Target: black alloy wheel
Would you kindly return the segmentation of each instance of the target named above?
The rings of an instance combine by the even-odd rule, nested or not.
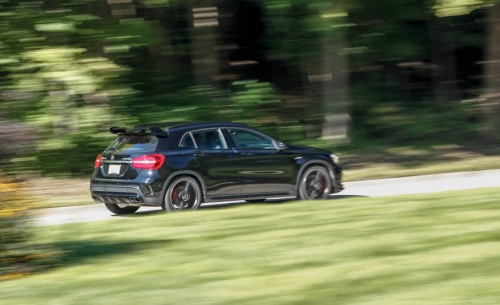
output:
[[[202,192],[198,182],[194,178],[187,176],[180,176],[182,177],[175,178],[173,182],[171,182],[166,192],[162,208],[166,211],[171,212],[176,212],[190,210],[195,210],[201,205],[202,199]]]
[[[312,166],[306,169],[300,180],[299,185],[299,197],[301,200],[305,200],[324,199],[328,198],[330,193],[332,189],[332,182],[329,173],[327,169],[321,166]]]

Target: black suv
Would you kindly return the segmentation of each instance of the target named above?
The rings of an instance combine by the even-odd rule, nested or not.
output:
[[[322,199],[343,189],[341,182],[342,170],[337,156],[327,151],[303,146],[286,145],[242,124],[230,123],[192,123],[175,125],[161,124],[140,126],[130,130],[114,127],[109,130],[119,136],[96,159],[90,185],[92,198],[96,201],[103,202],[110,211],[116,214],[125,214],[134,213],[141,206],[160,206],[167,211],[196,210],[202,202],[236,200],[245,200],[250,202],[279,197],[296,196],[303,200]]]

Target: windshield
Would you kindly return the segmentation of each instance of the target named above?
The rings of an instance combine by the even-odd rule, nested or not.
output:
[[[107,147],[105,151],[116,153],[130,153],[145,152],[154,151],[158,143],[158,137],[151,135],[123,135],[118,137]]]

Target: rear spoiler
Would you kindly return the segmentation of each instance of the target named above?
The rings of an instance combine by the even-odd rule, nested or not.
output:
[[[126,128],[118,127],[112,127],[108,130],[113,134],[122,135],[154,135],[158,137],[169,137],[168,132],[158,127],[144,127],[140,126],[142,127],[137,127],[131,130],[127,130]]]

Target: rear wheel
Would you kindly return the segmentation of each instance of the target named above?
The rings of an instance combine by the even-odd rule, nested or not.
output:
[[[301,178],[299,184],[299,190],[298,195],[301,200],[326,199],[329,195],[332,189],[332,184],[330,176],[328,170],[322,166],[312,166],[307,168]]]
[[[171,212],[176,212],[190,210],[195,210],[201,205],[202,199],[202,193],[201,189],[197,180],[191,177],[187,176],[182,176],[174,179],[170,184],[167,189],[164,200],[162,208],[166,211]]]
[[[113,213],[117,215],[122,215],[131,214],[137,211],[140,208],[137,206],[129,206],[118,204],[108,203],[104,203],[107,209]]]

